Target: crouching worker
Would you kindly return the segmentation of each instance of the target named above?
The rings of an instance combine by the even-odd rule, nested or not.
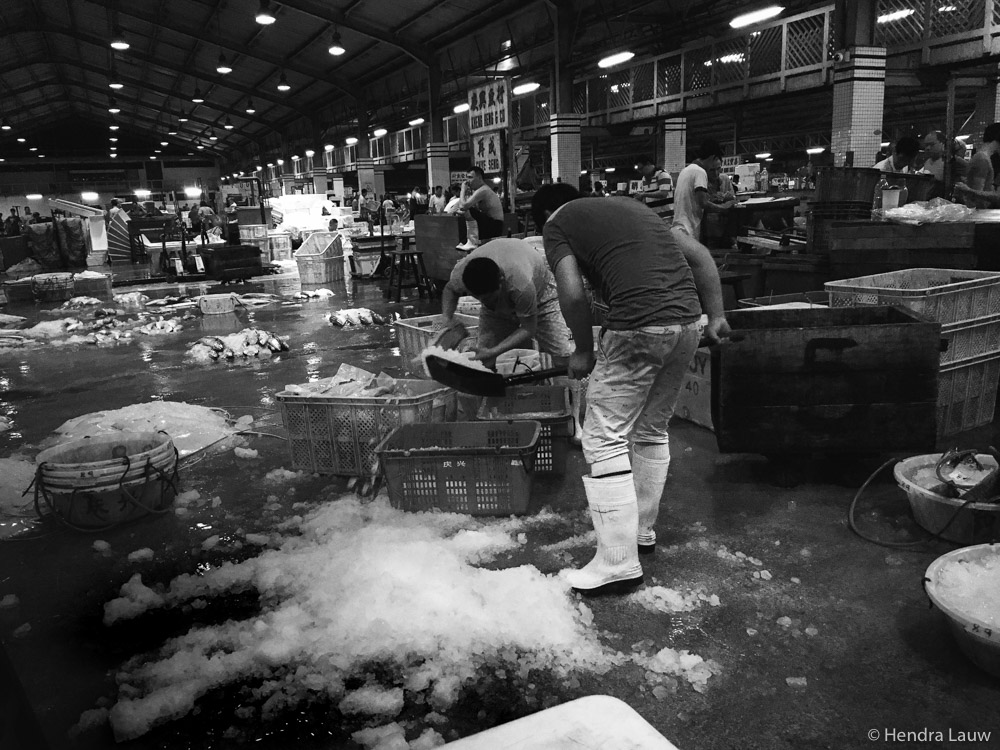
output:
[[[542,226],[545,252],[556,279],[561,309],[571,330],[575,349],[569,359],[570,376],[579,378],[591,373],[583,435],[583,452],[591,473],[582,479],[598,542],[596,555],[584,568],[566,573],[571,587],[585,595],[630,590],[643,582],[639,553],[652,553],[656,547],[654,529],[670,463],[668,427],[683,379],[699,343],[700,294],[710,320],[704,334],[714,342],[728,333],[717,269],[708,249],[686,236],[678,238],[651,209],[630,199],[578,200],[580,193],[566,183],[542,186],[532,199],[532,213],[537,226]],[[594,357],[590,308],[583,284],[584,275],[610,306]]]
[[[489,367],[494,367],[498,356],[513,349],[532,347],[532,338],[536,339],[540,350],[552,356],[554,366],[565,366],[573,348],[570,331],[561,312],[554,278],[542,253],[524,240],[497,238],[476,249],[456,264],[442,294],[442,322],[445,327],[452,325],[459,298],[465,295],[473,296],[481,303],[476,358]],[[576,414],[580,401],[580,379],[556,380],[570,386],[571,400]],[[581,429],[578,419],[575,429],[578,443]]]

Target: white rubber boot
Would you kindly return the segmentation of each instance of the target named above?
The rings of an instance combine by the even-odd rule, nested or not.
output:
[[[584,568],[565,572],[566,579],[575,590],[585,595],[595,595],[626,592],[640,585],[643,580],[642,568],[639,562],[635,542],[638,525],[638,514],[633,478],[630,473],[598,478],[583,476],[588,503],[598,540],[597,554]]]
[[[671,458],[661,459],[652,459],[634,452],[631,459],[638,511],[638,526],[637,545],[639,554],[654,554],[656,536],[654,529],[668,473]]]

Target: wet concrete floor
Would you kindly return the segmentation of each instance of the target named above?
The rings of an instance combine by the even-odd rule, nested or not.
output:
[[[719,455],[711,431],[675,419],[672,441],[674,460],[658,527],[661,547],[652,560],[643,560],[647,581],[678,589],[699,586],[719,596],[723,605],[674,616],[650,612],[611,598],[591,601],[596,626],[622,652],[643,641],[648,649],[688,649],[723,666],[702,695],[682,681],[674,692],[654,694],[635,667],[580,681],[579,689],[553,685],[550,704],[593,692],[614,695],[628,703],[681,750],[791,750],[885,746],[915,748],[1000,747],[1000,680],[977,669],[960,653],[940,613],[929,608],[920,583],[927,564],[954,546],[938,542],[911,552],[887,549],[859,539],[847,528],[846,513],[856,488],[885,456],[845,462],[818,461],[798,466],[800,484],[776,487],[774,468],[758,455]],[[206,317],[186,322],[184,332],[108,347],[81,345],[0,350],[0,413],[12,417],[13,429],[0,435],[0,458],[40,443],[61,423],[78,415],[156,399],[184,401],[254,415],[263,434],[249,438],[263,458],[249,469],[229,452],[182,469],[183,486],[222,498],[221,508],[147,519],[98,535],[116,550],[151,547],[157,556],[143,568],[144,579],[163,581],[207,563],[198,550],[208,528],[223,536],[270,529],[296,512],[289,497],[267,511],[263,473],[290,464],[274,396],[285,385],[332,374],[341,362],[406,375],[393,326],[338,330],[323,317],[332,310],[356,305],[407,316],[437,311],[439,303],[409,296],[400,304],[385,302],[376,281],[336,285],[333,299],[297,303],[288,296],[299,289],[295,274],[257,279],[244,288],[287,295],[284,302],[219,320]],[[115,643],[101,627],[101,609],[135,570],[122,556],[95,554],[94,536],[65,531],[48,523],[0,543],[0,593],[17,593],[18,607],[0,610],[0,637],[49,748],[115,746],[107,731],[70,741],[66,734],[82,713],[113,692],[113,671],[124,659],[156,644],[163,633],[150,632],[148,642]],[[264,736],[225,740],[212,730],[211,706],[202,715],[121,747],[352,747],[320,718],[304,712]],[[205,334],[228,333],[250,324],[289,337],[290,351],[268,360],[196,365],[183,359],[187,344]],[[903,494],[886,478],[872,487],[860,517],[866,531],[884,540],[918,538]],[[547,505],[578,520],[578,534],[588,530],[580,476],[585,467],[578,451],[571,451],[566,476],[537,479],[531,508]],[[464,735],[530,710],[509,695],[497,695],[493,705],[487,696],[455,730]],[[298,486],[297,499],[346,492],[345,479],[316,477]],[[546,573],[557,572],[552,557],[531,550],[554,539],[531,540],[514,564],[533,563]],[[123,288],[156,296],[220,291],[205,284]],[[943,732],[943,740],[894,741],[892,732]],[[992,731],[992,741],[975,743],[948,740],[960,731]],[[3,312],[45,319],[44,306],[9,305]],[[982,447],[994,439],[993,427],[968,436],[968,445]],[[571,549],[577,565],[589,560],[591,548]],[[722,547],[762,562],[718,554]],[[805,678],[804,688],[788,683],[787,678]]]

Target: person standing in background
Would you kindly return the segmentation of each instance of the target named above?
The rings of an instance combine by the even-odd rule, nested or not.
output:
[[[874,168],[883,172],[900,173],[905,174],[913,172],[915,161],[920,151],[920,142],[912,136],[905,136],[897,140],[892,154],[874,165]]]
[[[971,207],[980,208],[1000,208],[1000,197],[994,189],[994,170],[991,157],[1000,152],[1000,123],[993,123],[985,128],[981,144],[969,161],[966,180],[955,184],[954,190],[955,200]]]
[[[227,229],[227,242],[231,245],[240,245],[238,215],[238,211],[235,199],[230,198],[227,203],[225,210]]]
[[[203,200],[197,210],[200,224],[200,235],[203,246],[208,243],[208,230],[212,225],[215,218],[215,213],[209,205],[207,201]]]
[[[499,196],[485,181],[485,172],[477,166],[472,166],[467,173],[467,179],[462,185],[459,206],[459,210],[467,210],[478,226],[478,242],[482,243],[502,235],[504,214],[503,207]]]
[[[674,186],[673,179],[670,173],[658,167],[650,157],[642,156],[637,159],[637,168],[643,179],[642,190],[637,194],[637,198],[659,215],[669,211],[669,206],[674,197]]]
[[[22,232],[22,225],[21,218],[18,216],[16,208],[11,207],[9,216],[4,220],[3,227],[3,233],[5,236],[12,237],[19,236]]]
[[[444,196],[443,187],[439,185],[434,188],[433,194],[429,200],[429,214],[440,214],[444,212],[448,202],[448,196]]]
[[[678,176],[674,201],[674,215],[672,227],[682,231],[695,240],[700,240],[701,225],[705,209],[709,202],[709,172],[718,173],[722,163],[722,148],[718,141],[708,140],[702,143],[698,153],[698,158],[684,168]]]

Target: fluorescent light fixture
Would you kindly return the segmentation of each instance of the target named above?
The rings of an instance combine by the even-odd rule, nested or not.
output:
[[[880,24],[890,23],[907,17],[914,14],[915,10],[911,8],[906,8],[893,11],[884,14],[877,17],[876,22]]]
[[[209,139],[213,141],[218,140],[218,138],[214,133],[214,131],[210,130],[208,135]]]
[[[273,168],[274,167],[274,163],[267,163],[267,167],[269,168]]]
[[[255,171],[258,172],[263,171],[263,167],[259,165],[255,167]]]
[[[501,178],[499,177],[494,177],[493,179],[493,183],[495,184],[499,184],[501,182]]]
[[[279,81],[277,85],[277,90],[284,92],[290,90],[291,87],[287,80],[286,74],[283,71],[280,76]]]
[[[149,160],[156,160],[157,157],[155,155],[151,155],[147,158],[149,158]]]
[[[183,123],[184,122],[188,122],[189,119],[187,114],[183,109],[178,117],[178,121]]]
[[[426,119],[419,117],[409,121],[409,126],[414,127],[418,126],[424,123]]]
[[[814,147],[806,149],[806,153],[810,155],[820,154],[826,151],[826,147]]]
[[[614,167],[608,167],[604,169],[605,172],[612,173],[616,171],[616,168]]]
[[[99,200],[99,194],[95,192],[81,192],[81,199],[85,201],[95,201]]]
[[[358,141],[359,140],[355,137],[347,137],[345,141],[346,145],[351,146],[351,145],[355,145]]]
[[[111,151],[116,151],[118,147],[113,145],[109,147],[110,152]]]
[[[113,49],[122,51],[130,48],[130,44],[126,39],[123,31],[120,27],[116,27],[112,36],[110,43],[110,45]]]
[[[115,143],[116,142],[119,140],[117,137],[109,137],[109,142]]]
[[[231,130],[235,127],[230,118],[227,115],[227,117],[224,124],[224,128],[227,130]]]
[[[580,172],[581,175],[584,175],[588,173],[588,170],[584,169],[583,168]]]
[[[153,153],[157,154],[161,154],[163,150],[157,149],[153,151],[155,152]]]
[[[144,199],[150,197],[151,193],[148,189],[134,189],[134,195],[139,198]]]
[[[767,162],[772,162],[773,160],[773,158],[768,158],[763,161]]]
[[[325,144],[324,147],[324,151],[329,152],[335,149],[333,144]]]
[[[175,130],[171,130],[166,133],[171,136],[175,136],[177,135],[177,131]]]
[[[0,120],[0,130],[8,131],[12,129],[12,126],[5,120]]]
[[[111,153],[109,154],[110,158],[117,158],[117,153]]]
[[[890,144],[890,142],[886,141],[888,142],[882,142],[880,143],[880,147],[883,148],[888,147]]]
[[[741,28],[759,23],[775,17],[781,14],[784,10],[784,6],[772,5],[763,8],[736,16],[730,22],[731,28]]]
[[[378,138],[382,137],[386,135],[388,131],[384,128],[376,128],[373,132],[374,137]]]
[[[112,96],[109,101],[108,111],[112,114],[116,114],[121,111],[117,104],[115,99]]]
[[[37,152],[38,148],[36,147],[32,147],[28,149],[31,152]]]
[[[516,85],[511,92],[515,95],[521,95],[533,92],[540,88],[540,83],[536,82],[527,82]]]
[[[284,162],[284,160],[279,158],[279,159],[276,160],[276,164],[279,166],[283,166]]]
[[[294,161],[296,161],[300,160],[300,157],[298,155],[294,155],[290,158]]]
[[[245,111],[249,114],[254,114],[256,110],[252,101],[252,99],[248,99]]]
[[[755,154],[755,158],[758,159],[766,159],[772,156],[770,152],[761,152],[763,153],[759,153]]]
[[[220,53],[219,60],[218,64],[216,69],[218,73],[223,75],[231,73],[233,69],[227,62],[224,53]]]
[[[205,148],[205,146],[200,144],[195,147],[199,150],[204,150]]]
[[[470,108],[469,104],[467,102],[456,105],[453,109],[453,112],[457,114],[465,112],[469,110]]]
[[[619,51],[621,52],[614,53],[603,58],[598,63],[598,67],[603,68],[609,68],[631,60],[636,55],[630,51]]]
[[[26,141],[27,140],[23,137],[19,137],[15,140],[20,143],[25,143]]]
[[[165,146],[169,145],[167,141],[161,141],[160,144],[161,146]]]
[[[192,97],[192,102],[201,104],[205,101],[200,88],[196,86],[194,93]]]
[[[255,17],[256,22],[261,25],[270,25],[276,22],[276,18],[270,10],[268,0],[261,0],[258,12]]]
[[[311,149],[309,149],[304,152],[307,158],[311,158],[315,155],[315,151]]]
[[[120,126],[116,124],[111,124],[110,126],[109,124],[109,129],[113,131],[117,131],[118,130]]]
[[[201,196],[202,192],[201,188],[195,187],[185,187],[184,190],[185,196],[189,198],[196,198]]]
[[[28,194],[25,196],[27,200],[40,200],[43,198],[42,194],[32,193],[34,194]]]
[[[116,90],[121,90],[125,85],[119,81],[116,77],[112,77],[111,81],[109,81],[109,88]]]

